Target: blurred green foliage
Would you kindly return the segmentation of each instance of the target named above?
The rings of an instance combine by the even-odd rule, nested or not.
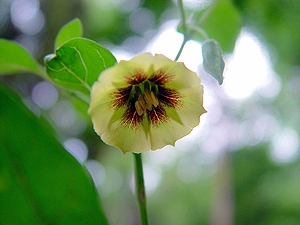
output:
[[[14,74],[19,73],[30,72],[38,75],[43,74],[43,70],[39,64],[32,57],[29,53],[18,44],[1,38],[0,43],[0,59],[1,57],[0,66],[0,73],[5,74]]]
[[[85,169],[66,151],[55,138],[52,130],[49,125],[43,118],[39,119],[23,104],[18,96],[2,84],[0,86],[0,120],[1,124],[0,133],[0,196],[1,200],[0,205],[0,223],[4,225],[13,224],[108,224],[100,206],[99,198],[92,180]]]
[[[281,73],[283,65],[291,66],[300,64],[300,55],[299,51],[300,41],[300,19],[299,15],[300,11],[300,2],[296,0],[287,1],[281,0],[268,0],[264,1],[254,0],[233,0],[234,3],[240,11],[245,26],[246,26],[259,37],[269,48],[272,54],[275,68]]]
[[[294,164],[283,167],[276,165],[269,160],[268,155],[268,146],[260,146],[255,149],[247,148],[234,154],[233,157],[233,169],[234,187],[236,210],[236,224],[298,224],[300,220],[299,210],[300,202],[300,183],[298,179],[300,172],[299,162]]]
[[[239,13],[229,0],[221,0],[217,1],[213,1],[212,6],[210,6],[205,9],[195,13],[194,17],[195,23],[203,29],[204,29],[210,39],[211,38],[217,40],[222,48],[222,52],[232,52],[234,48],[236,40],[240,32],[242,26]],[[196,40],[203,41],[203,37],[196,32],[195,37]]]
[[[225,151],[229,151],[230,159],[229,164],[221,164],[219,160],[200,164],[203,150],[197,146],[193,147],[187,152],[180,152],[172,164],[151,162],[153,151],[145,154],[150,159],[146,163],[146,167],[157,169],[161,177],[156,189],[148,196],[149,221],[153,224],[219,224],[213,221],[225,221],[222,213],[233,207],[232,224],[279,224],[299,224],[300,190],[299,174],[300,176],[299,158],[287,164],[275,162],[270,157],[270,141],[232,151],[230,145]],[[282,127],[291,126],[299,133],[300,129],[299,71],[300,47],[300,3],[296,0],[287,1],[281,0],[233,0],[231,1],[214,1],[215,8],[203,7],[187,8],[187,15],[194,18],[207,33],[209,37],[218,40],[223,51],[231,52],[242,25],[255,34],[269,52],[274,67],[282,82],[282,91],[276,99],[267,100],[257,95],[240,104],[239,107],[223,99],[219,99],[227,105],[222,105],[223,114],[228,114],[233,117],[246,120],[254,108],[267,108],[267,112],[273,116]],[[130,15],[138,9],[146,9],[153,13],[154,23],[150,37],[155,34],[162,23],[171,19],[180,19],[174,1],[147,0],[143,1],[126,0],[122,1],[96,0],[83,1],[63,0],[41,1],[40,6],[45,16],[45,27],[40,33],[34,36],[38,42],[39,49],[34,56],[41,62],[45,54],[53,53],[53,44],[61,26],[76,17],[82,19],[84,30],[84,37],[90,38],[106,46],[118,45],[121,49],[128,37],[137,36],[149,40],[145,33],[136,33],[130,26]],[[50,117],[51,110],[42,112],[39,120],[22,105],[21,101],[7,96],[5,91],[1,95],[0,118],[1,122],[0,152],[2,160],[0,166],[1,192],[9,180],[17,187],[1,195],[0,211],[2,220],[9,221],[7,215],[14,216],[16,211],[3,204],[7,202],[16,204],[18,199],[25,200],[17,206],[25,213],[35,212],[15,177],[5,177],[12,167],[8,159],[12,152],[6,149],[6,143],[10,142],[20,146],[16,155],[29,154],[32,148],[38,151],[47,144],[46,138],[56,143],[54,147],[50,146],[45,147],[45,153],[54,157],[55,151],[62,155],[53,165],[42,164],[30,172],[34,175],[60,176],[61,181],[66,174],[60,172],[71,173],[70,168],[76,169],[86,186],[92,182],[84,175],[85,171],[55,140],[49,130],[54,128],[57,138],[63,140],[71,136],[65,129],[57,127]],[[128,154],[124,156],[117,150],[102,143],[92,129],[89,120],[85,131],[75,136],[85,141],[89,151],[89,159],[98,159],[106,172],[103,184],[98,186],[106,214],[112,224],[137,224],[138,212],[132,187],[132,156]],[[16,90],[25,99],[30,97],[33,87],[40,79],[24,75],[1,77],[0,82]],[[20,40],[25,35],[29,40],[32,36],[24,34],[13,25],[8,18],[4,25],[0,27],[0,38]],[[178,173],[186,168],[180,165],[183,159],[189,160],[189,165],[197,165],[196,170],[199,178],[187,183],[178,177]],[[73,103],[81,110],[81,114],[86,116],[87,105],[69,96],[61,95],[59,100],[67,100]],[[90,215],[97,209],[97,202],[91,200],[91,205],[84,212]],[[73,210],[69,215],[82,209],[81,205],[74,207],[72,200],[64,202]],[[23,138],[12,139],[3,124],[8,127],[10,132],[18,132]],[[40,127],[43,116],[50,122],[53,128]],[[212,10],[206,21],[197,21],[207,10]],[[234,202],[217,209],[227,197]],[[226,171],[230,179],[220,179],[221,171]],[[24,138],[36,141],[25,146]],[[53,194],[61,194],[53,191],[54,186],[49,186],[47,190]],[[77,176],[73,175],[69,177],[77,186]],[[203,41],[203,35],[193,37],[198,41]],[[32,138],[32,133],[38,133],[40,138]],[[28,58],[27,53],[19,53]],[[232,195],[228,194],[227,189],[231,190]],[[39,209],[44,212],[45,207]],[[89,193],[80,193],[84,196]],[[94,190],[89,186],[90,192]]]

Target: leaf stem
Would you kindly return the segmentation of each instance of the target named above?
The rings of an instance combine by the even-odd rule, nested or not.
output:
[[[141,153],[133,153],[135,158],[135,173],[136,191],[137,197],[138,199],[140,212],[141,222],[142,225],[148,225],[147,213],[146,206],[146,198],[144,180],[143,171],[142,158]]]
[[[200,26],[191,25],[191,29],[192,29],[194,33],[195,31],[201,35],[202,35],[205,40],[209,39],[209,36],[208,35],[203,28],[199,27]]]

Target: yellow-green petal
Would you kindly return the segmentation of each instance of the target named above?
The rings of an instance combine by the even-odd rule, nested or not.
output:
[[[169,120],[168,123],[162,123],[158,126],[151,126],[150,133],[151,146],[151,150],[156,150],[162,148],[167,145],[171,145],[174,146],[176,141],[181,138],[185,136],[191,132],[192,128],[183,125],[173,120]]]
[[[135,153],[145,152],[150,150],[150,142],[149,135],[145,133],[142,129],[143,128],[136,129],[129,125],[130,126],[120,126],[120,121],[115,121],[114,123],[109,126],[105,133],[103,133],[101,137],[104,142],[110,145],[116,146],[122,150],[124,154],[128,152],[137,152]]]
[[[183,105],[177,111],[178,114],[183,124],[190,127],[194,127],[198,125],[200,121],[199,119],[200,115],[201,115],[207,111],[203,108],[203,87],[204,86],[200,85],[199,86],[195,86],[191,88],[187,89],[181,89],[179,93],[184,96],[181,100]]]
[[[173,79],[168,84],[167,82],[166,87],[178,90],[179,89],[193,86],[197,85],[196,86],[200,85],[201,80],[200,79],[195,72],[193,72],[185,67],[184,63],[180,62],[175,62],[169,59],[162,55],[155,55],[153,65],[154,63],[154,70],[157,71],[161,69],[162,69],[167,73],[171,75]]]
[[[150,70],[153,63],[153,56],[149,53],[143,53],[135,57],[128,61],[120,61],[125,64],[126,64],[126,66],[133,74],[135,71],[136,70],[142,70],[147,74],[148,71]]]
[[[167,145],[174,145],[177,140],[185,136],[191,132],[194,127],[200,123],[199,116],[207,111],[202,107],[203,103],[203,87],[200,85],[187,89],[182,89],[180,92],[181,95],[185,97],[181,98],[182,104],[176,111],[174,108],[168,108],[166,111],[168,116],[170,120],[166,123],[162,123],[158,126],[152,126],[150,130],[151,149],[154,150],[159,149]]]

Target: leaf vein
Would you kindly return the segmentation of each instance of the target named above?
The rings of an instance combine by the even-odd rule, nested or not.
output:
[[[83,85],[85,87],[90,91],[90,89],[91,89],[89,85],[84,81],[74,72],[65,65],[62,60],[60,60],[64,68],[72,75],[80,81]]]
[[[104,68],[107,68],[105,64],[105,60],[104,59],[98,50],[94,48],[91,46],[97,53],[101,59],[102,59]]]
[[[77,52],[79,56],[83,66],[84,66],[85,72],[85,78],[84,80],[87,84],[88,71],[84,61],[80,52],[76,47],[70,47],[72,48]]]

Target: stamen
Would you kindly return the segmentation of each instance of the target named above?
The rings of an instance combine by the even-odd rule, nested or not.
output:
[[[135,103],[135,107],[136,111],[140,117],[141,116],[144,114],[144,110],[142,106],[141,105],[140,101],[136,101]]]
[[[152,110],[152,106],[153,104],[151,96],[149,93],[149,92],[146,91],[144,94],[144,98],[146,103],[147,108],[150,112]]]
[[[144,99],[142,95],[140,95],[138,99],[138,100],[140,103],[140,104],[144,111],[146,111],[146,104]]]
[[[147,103],[146,105],[144,98],[143,99],[143,95],[140,95],[138,99],[135,103],[135,107],[138,114],[140,116],[144,115],[144,114],[146,111],[146,107]]]
[[[159,103],[158,99],[157,98],[153,92],[151,92],[150,95],[151,95],[152,103],[154,106],[155,107],[157,107]]]

